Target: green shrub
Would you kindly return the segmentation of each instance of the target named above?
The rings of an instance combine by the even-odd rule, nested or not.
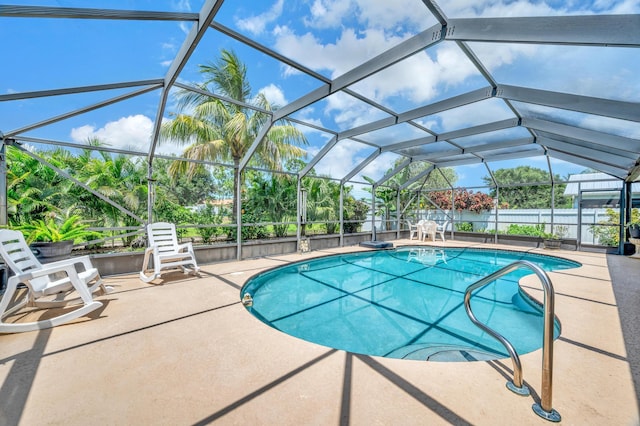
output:
[[[473,224],[469,222],[463,222],[459,223],[455,223],[456,231],[465,232],[473,232]]]
[[[534,225],[528,225],[510,224],[508,228],[506,233],[509,235],[518,235],[538,237],[543,237],[545,234],[545,223]]]
[[[195,223],[199,225],[210,225],[222,223],[222,217],[215,214],[214,207],[209,204],[202,209],[197,211],[192,214]],[[221,228],[217,226],[207,226],[205,227],[199,227],[195,230],[202,239],[203,243],[208,244],[212,242],[216,236],[223,234]]]

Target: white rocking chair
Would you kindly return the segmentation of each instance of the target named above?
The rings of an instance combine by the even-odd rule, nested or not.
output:
[[[142,269],[140,273],[140,279],[145,282],[150,282],[161,276],[161,271],[165,269],[172,269],[181,268],[184,273],[197,273],[200,269],[197,265],[193,248],[191,243],[178,244],[177,239],[175,225],[171,223],[162,222],[158,222],[147,225],[147,233],[149,241],[149,246],[145,251]],[[153,257],[153,270],[151,274],[147,275],[150,257]]]
[[[98,271],[92,264],[88,256],[76,257],[42,265],[30,250],[21,232],[4,229],[0,232],[0,253],[5,263],[15,274],[8,279],[5,292],[0,301],[0,333],[10,333],[31,331],[53,327],[85,315],[101,307],[102,303],[93,300],[92,294],[100,289],[105,295],[113,289],[104,285]],[[72,303],[81,302],[82,306],[72,311],[49,319],[32,322],[5,322],[5,318],[26,306],[45,308],[60,307]],[[26,296],[18,302],[13,300],[19,293],[18,284],[26,285]],[[75,291],[80,297],[66,298]],[[84,270],[75,269],[81,263]]]

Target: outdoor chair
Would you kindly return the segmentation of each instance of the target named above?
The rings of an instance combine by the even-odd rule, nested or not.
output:
[[[415,224],[417,225],[412,224],[411,221],[407,220],[408,227],[410,234],[410,235],[409,239],[412,240],[415,235],[416,239],[418,236],[418,229],[419,225]]]
[[[76,257],[44,264],[40,263],[29,248],[21,232],[4,229],[0,231],[0,252],[5,264],[14,274],[7,279],[7,286],[0,302],[0,333],[10,333],[31,331],[53,327],[85,315],[101,307],[102,303],[93,300],[92,294],[100,289],[104,295],[113,289],[104,285],[98,271],[92,264],[88,256]],[[6,318],[26,306],[42,308],[53,308],[65,306],[71,303],[83,304],[76,309],[51,318],[32,322],[5,322]],[[18,287],[21,283],[25,288],[24,298],[20,299],[23,289]],[[73,298],[66,298],[76,293]],[[79,269],[75,265],[82,265]]]
[[[430,241],[435,241],[435,238],[437,225],[435,221],[428,220],[420,223],[420,228],[419,237],[421,241],[425,240],[427,236],[432,240]]]
[[[449,221],[447,220],[441,225],[437,225],[436,228],[436,234],[440,235],[441,238],[444,243],[445,239],[445,234]]]
[[[140,273],[140,279],[145,282],[150,282],[161,276],[161,271],[167,269],[175,269],[180,268],[185,273],[197,273],[200,269],[197,265],[195,256],[191,242],[178,244],[175,225],[171,223],[162,222],[158,222],[147,225],[147,233],[149,242],[149,246],[145,251],[142,269]],[[151,274],[147,276],[150,258],[153,262],[153,269]]]

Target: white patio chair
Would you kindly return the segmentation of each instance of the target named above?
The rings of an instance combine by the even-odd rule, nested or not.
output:
[[[412,222],[408,220],[405,222],[407,222],[410,234],[410,238],[408,239],[412,240],[415,235],[416,239],[418,236],[418,226],[416,223],[415,225],[411,223]]]
[[[149,246],[145,251],[142,269],[140,273],[140,279],[145,282],[149,282],[161,276],[161,271],[167,269],[173,269],[180,268],[185,273],[197,273],[200,269],[197,265],[195,256],[191,242],[178,244],[176,233],[175,225],[171,223],[161,222],[147,224],[147,233],[149,241]],[[153,269],[151,274],[147,275],[148,266],[151,256],[153,261]]]
[[[443,223],[444,224],[438,225],[436,227],[436,234],[440,236],[443,242],[445,241],[445,233],[449,222],[448,220]]]
[[[42,265],[30,250],[21,232],[4,229],[0,232],[0,254],[8,268],[15,274],[8,278],[6,291],[0,301],[0,333],[10,333],[31,331],[53,327],[85,315],[101,307],[102,303],[93,300],[92,294],[100,289],[104,295],[113,289],[104,285],[98,271],[92,264],[88,256],[75,257]],[[6,318],[26,306],[44,308],[61,307],[71,303],[83,303],[77,309],[49,319],[31,322],[5,322]],[[20,297],[19,284],[24,284],[27,292],[21,300],[13,300]],[[74,293],[78,293],[72,298],[66,298]],[[83,265],[79,270],[76,265]]]
[[[427,236],[432,240],[430,241],[435,241],[436,229],[437,225],[435,221],[428,220],[420,223],[420,240],[423,241],[425,240]]]

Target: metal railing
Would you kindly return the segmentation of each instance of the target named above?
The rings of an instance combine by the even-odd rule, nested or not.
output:
[[[510,342],[501,335],[478,320],[473,313],[470,303],[472,292],[519,268],[527,268],[532,270],[541,281],[544,293],[543,310],[544,322],[543,331],[542,386],[540,403],[535,403],[532,408],[535,413],[546,420],[557,422],[561,421],[561,416],[552,406],[553,347],[554,327],[554,290],[550,279],[544,270],[534,263],[522,260],[518,260],[468,286],[465,293],[464,302],[466,311],[473,323],[496,339],[505,346],[512,360],[514,373],[513,381],[507,383],[507,387],[514,392],[521,395],[529,395],[529,389],[523,384],[522,373],[522,366],[518,354]]]

